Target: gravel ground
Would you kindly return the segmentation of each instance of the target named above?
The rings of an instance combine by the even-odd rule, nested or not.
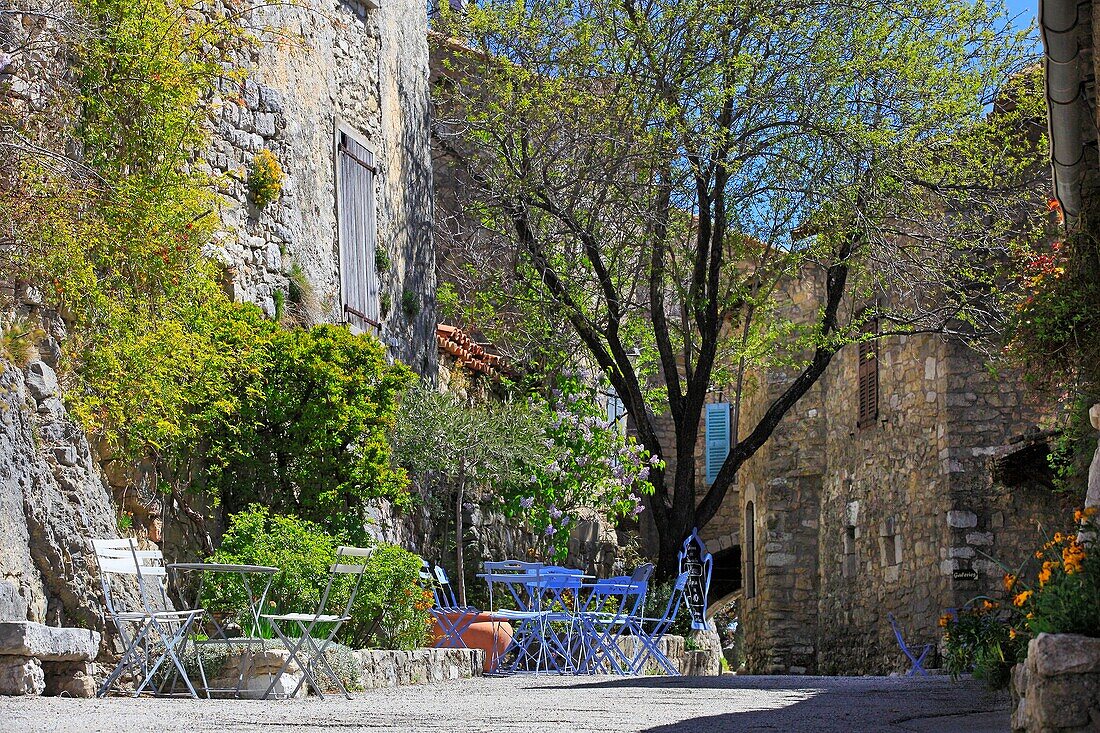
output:
[[[373,690],[353,695],[353,701],[333,697],[292,701],[226,701],[114,698],[99,700],[48,698],[0,698],[0,730],[69,733],[171,731],[289,731],[300,732],[337,730],[524,733],[574,732],[595,733],[690,733],[766,731],[809,731],[813,733],[860,733],[864,731],[940,733],[1001,733],[1009,729],[1008,695],[993,695],[974,681],[951,682],[947,677],[915,678],[760,677],[727,675],[707,678],[643,678],[528,676],[471,679],[430,686]]]

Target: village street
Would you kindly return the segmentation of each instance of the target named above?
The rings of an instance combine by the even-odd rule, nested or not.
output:
[[[353,701],[336,698],[289,701],[208,701],[122,698],[81,700],[42,697],[0,698],[0,716],[6,731],[45,733],[108,733],[116,731],[296,731],[367,730],[382,733],[413,731],[468,733],[549,733],[568,730],[572,733],[696,733],[761,731],[827,733],[891,732],[902,733],[991,733],[1009,730],[1007,693],[992,694],[976,681],[953,682],[947,677],[771,677],[765,676],[586,678],[552,676],[471,679],[430,686],[377,689],[353,695]]]

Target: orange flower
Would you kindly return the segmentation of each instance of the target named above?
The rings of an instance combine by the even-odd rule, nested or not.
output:
[[[1045,585],[1051,579],[1053,570],[1059,565],[1056,562],[1048,561],[1043,563],[1042,568],[1038,575],[1038,579],[1041,586]]]
[[[1030,590],[1025,590],[1014,597],[1013,604],[1017,607],[1023,607],[1031,597],[1034,593]]]
[[[1006,591],[1011,591],[1015,584],[1017,580],[1015,576],[1010,574],[1005,574],[1003,580],[1003,584]]]
[[[1009,631],[1009,638],[1013,640],[1015,640],[1017,636],[1017,632],[1014,628],[1010,628]]]
[[[1063,550],[1062,554],[1063,564],[1067,574],[1073,574],[1082,570],[1086,554],[1084,547],[1075,541],[1066,546]]]
[[[995,610],[998,606],[998,604],[989,600],[983,600],[982,609],[986,611],[990,611]]]
[[[950,614],[945,614],[940,617],[938,621],[938,625],[942,628],[946,628],[953,618]]]

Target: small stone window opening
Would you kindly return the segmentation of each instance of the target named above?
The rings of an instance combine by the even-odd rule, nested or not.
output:
[[[842,576],[846,578],[854,577],[858,573],[859,561],[856,541],[858,537],[857,528],[853,525],[845,527],[843,538]]]
[[[862,428],[870,426],[875,422],[878,416],[879,390],[879,364],[878,343],[877,339],[869,338],[858,343],[858,365],[857,370],[858,390],[858,412],[857,427]],[[864,328],[863,332],[864,336],[878,334],[878,320],[871,320]]]
[[[755,563],[755,510],[754,503],[750,501],[746,504],[745,513],[745,525],[743,558],[745,558],[744,585],[744,598],[753,598],[756,594]]]
[[[901,548],[901,536],[896,529],[896,520],[893,516],[882,522],[879,532],[879,539],[881,562],[882,566],[888,568],[900,565],[902,555]]]

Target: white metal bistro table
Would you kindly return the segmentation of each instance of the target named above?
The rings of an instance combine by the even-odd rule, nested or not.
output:
[[[230,636],[216,613],[206,613],[215,631],[207,642],[195,642],[199,645],[215,643],[248,646],[256,644],[262,645],[266,639],[261,637],[261,617],[269,590],[279,568],[267,566],[199,562],[201,563],[173,563],[166,566],[172,572],[199,572],[199,579],[195,592],[195,603],[202,599],[202,591],[207,575],[212,573],[233,575],[239,578],[248,599],[247,613],[251,621],[248,635]],[[234,696],[239,696],[244,680],[245,665],[241,663],[236,686],[232,688],[206,689],[208,698],[212,692],[232,692]],[[240,618],[243,633],[246,618]],[[239,609],[238,616],[243,615],[246,609]],[[253,580],[262,581],[253,584]]]

